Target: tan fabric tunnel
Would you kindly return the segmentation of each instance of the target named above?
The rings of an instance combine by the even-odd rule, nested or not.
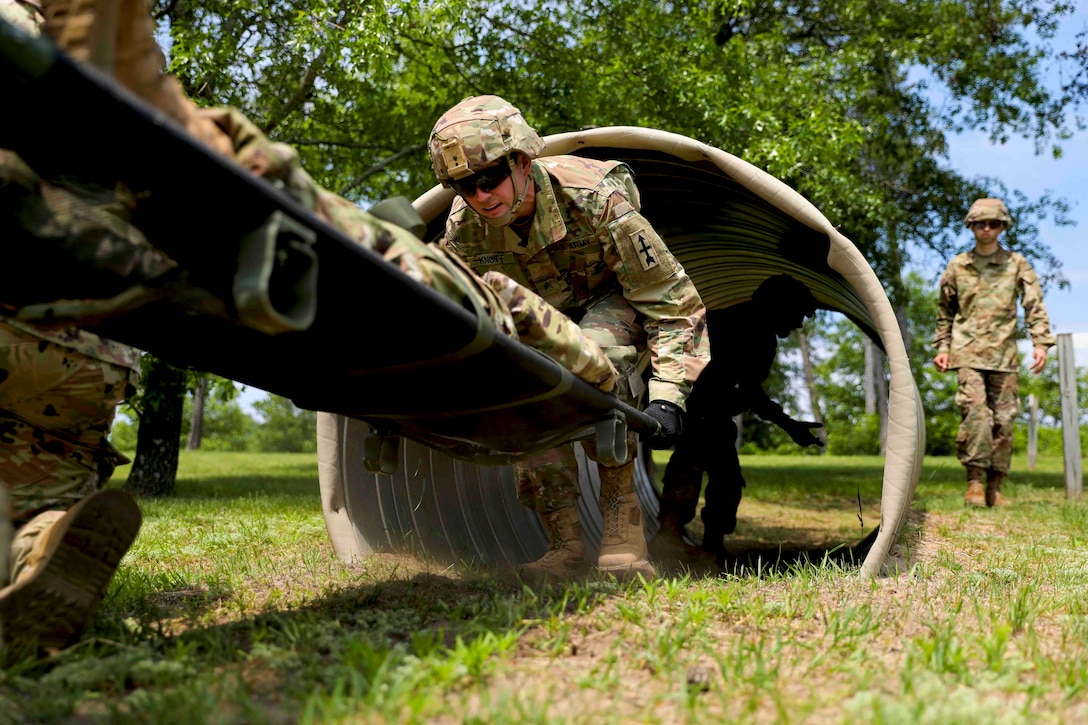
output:
[[[765,277],[786,272],[808,285],[823,308],[843,312],[886,352],[890,369],[889,415],[879,534],[859,570],[862,576],[878,575],[905,519],[920,473],[925,433],[922,406],[895,315],[876,274],[858,250],[811,203],[781,181],[730,154],[686,137],[658,130],[633,127],[608,127],[546,137],[546,155],[569,154],[624,161],[633,169],[642,197],[642,210],[686,268],[709,308],[722,308],[747,300]],[[398,471],[392,476],[369,473],[362,463],[362,438],[369,428],[361,421],[320,413],[318,450],[323,508],[333,547],[345,560],[381,549],[411,549],[445,560],[465,560],[510,567],[541,555],[547,541],[537,517],[518,504],[510,466],[479,466],[450,458],[410,441],[401,447]],[[579,508],[588,537],[594,543],[600,536],[596,469],[579,458],[583,494]],[[414,203],[428,227],[428,240],[439,234],[452,198],[450,191],[435,186]],[[640,465],[635,479],[649,526],[656,520],[657,501],[646,466]]]

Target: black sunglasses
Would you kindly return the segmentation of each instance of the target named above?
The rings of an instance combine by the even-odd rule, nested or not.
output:
[[[1001,220],[985,220],[983,221],[977,221],[972,223],[971,225],[973,229],[998,229],[1003,228],[1004,224]]]
[[[449,183],[454,192],[463,197],[470,198],[476,194],[477,189],[487,192],[492,191],[505,181],[510,175],[511,171],[509,163],[504,160],[498,164],[484,169],[472,175],[458,179],[451,179]]]

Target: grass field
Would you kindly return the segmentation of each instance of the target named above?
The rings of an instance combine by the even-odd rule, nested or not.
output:
[[[383,554],[347,567],[333,558],[320,511],[314,455],[202,453],[183,454],[177,496],[140,502],[146,523],[85,638],[75,647],[44,658],[8,653],[0,683],[0,723],[54,722],[181,723],[220,722],[506,722],[1063,723],[1088,722],[1088,502],[1066,502],[1059,459],[1044,459],[1035,473],[1016,468],[1007,489],[1017,505],[1006,510],[963,510],[961,469],[953,459],[928,459],[911,516],[896,552],[900,573],[868,582],[834,563],[757,567],[740,575],[629,582],[595,581],[537,592],[517,586],[509,576],[468,566],[449,568],[401,554]],[[876,458],[744,457],[748,486],[734,546],[761,549],[825,546],[855,539],[877,523],[881,460]]]

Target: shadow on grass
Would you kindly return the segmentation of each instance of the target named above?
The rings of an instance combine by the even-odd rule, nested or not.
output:
[[[148,591],[140,603],[106,601],[79,643],[57,655],[9,650],[0,662],[0,672],[26,677],[42,677],[65,662],[130,656],[138,650],[142,656],[199,661],[203,667],[242,663],[245,669],[264,668],[263,679],[276,681],[275,691],[291,689],[288,674],[302,666],[318,669],[340,663],[345,649],[362,647],[397,658],[471,649],[478,640],[489,648],[497,639],[518,635],[528,621],[538,621],[590,609],[598,599],[619,592],[624,585],[614,582],[592,582],[528,589],[503,571],[466,579],[420,571],[406,577],[332,589],[300,605],[277,606],[266,602],[265,611],[210,625],[202,620],[214,615],[230,592],[158,590]],[[122,688],[137,689],[142,684],[125,681]]]
[[[749,537],[742,539],[727,538],[724,558],[719,562],[725,572],[739,576],[756,576],[760,578],[787,575],[795,572],[801,567],[832,566],[846,568],[858,568],[876,540],[879,529],[875,528],[857,543],[840,543],[829,545],[798,545],[796,540],[805,538],[794,535],[782,537],[783,543],[769,545],[763,541]]]

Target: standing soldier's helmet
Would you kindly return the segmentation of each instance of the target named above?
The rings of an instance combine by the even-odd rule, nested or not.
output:
[[[519,109],[498,96],[486,95],[466,98],[443,114],[434,125],[429,142],[429,153],[436,176],[444,187],[450,187],[450,180],[464,178],[518,151],[531,159],[538,157],[545,147],[544,142],[534,129],[527,124]]]
[[[1011,226],[1012,220],[1007,208],[1003,201],[997,198],[981,198],[974,201],[967,214],[965,221],[967,226],[979,221],[994,220],[1000,221],[1007,227]]]

